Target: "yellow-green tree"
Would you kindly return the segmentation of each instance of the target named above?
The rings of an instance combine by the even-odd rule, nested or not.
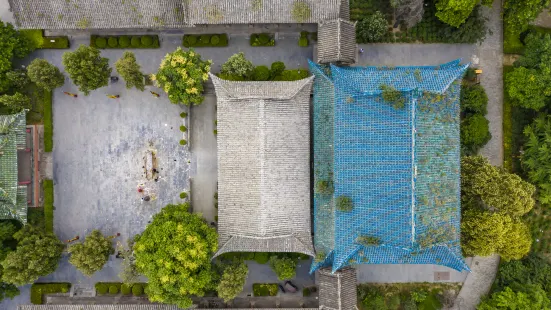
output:
[[[149,281],[145,291],[151,301],[177,305],[182,308],[186,308],[192,305],[191,296],[203,296],[207,291],[215,288],[214,278],[216,275],[211,265],[211,258],[217,247],[217,234],[213,228],[209,226],[205,220],[198,215],[187,212],[190,204],[182,204],[178,205],[167,205],[161,212],[154,216],[153,220],[141,235],[136,236],[136,241],[133,247],[138,271],[147,277]]]
[[[218,296],[224,299],[225,302],[228,302],[235,298],[237,295],[243,291],[243,288],[247,278],[248,272],[248,268],[246,264],[242,261],[226,266],[222,274],[221,279],[217,287]]]
[[[112,242],[109,238],[104,236],[99,230],[94,230],[88,235],[83,243],[78,243],[71,245],[68,249],[68,251],[71,255],[69,262],[85,275],[90,276],[103,267],[107,261],[110,255],[114,253]]]

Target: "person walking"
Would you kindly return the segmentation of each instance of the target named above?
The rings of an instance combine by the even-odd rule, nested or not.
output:
[[[68,92],[63,92],[64,94],[70,96],[74,98],[77,98],[78,96],[79,95]]]
[[[107,97],[112,99],[116,99],[120,98],[120,95],[109,95],[108,93]]]
[[[157,93],[152,91],[150,91],[151,94],[157,98],[158,98],[161,96]]]

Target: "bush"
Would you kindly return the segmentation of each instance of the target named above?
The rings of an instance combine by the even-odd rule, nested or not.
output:
[[[70,289],[71,285],[70,283],[36,283],[31,286],[30,300],[32,304],[39,304],[37,305],[43,304],[43,295],[45,294],[64,293],[68,293]]]
[[[280,75],[284,72],[285,68],[285,64],[283,62],[279,61],[272,63],[270,73],[271,77],[273,78]]]
[[[109,37],[107,43],[109,46],[113,48],[118,46],[118,39],[115,37]]]
[[[130,46],[130,38],[127,36],[121,36],[120,38],[119,36],[118,42],[120,47],[125,48]]]
[[[210,40],[210,43],[215,46],[219,44],[220,40],[219,36],[217,35],[213,35]]]
[[[302,47],[308,47],[309,43],[308,38],[300,38],[299,41],[299,46]]]
[[[352,210],[353,208],[353,202],[351,198],[346,196],[339,196],[336,200],[336,205],[338,210],[341,211],[345,211],[347,212]]]
[[[180,115],[181,118],[186,118],[188,114],[185,112],[181,112]]]
[[[105,284],[101,283],[97,283],[95,287],[98,294],[107,294],[109,287]]]
[[[53,180],[43,180],[44,204],[45,229],[49,233],[53,233],[53,224],[54,202],[54,189]]]
[[[381,40],[388,31],[388,23],[384,15],[380,11],[376,11],[375,13],[363,19],[357,24],[356,29],[358,40],[360,42],[368,43],[369,42],[377,42]]]
[[[267,66],[258,66],[254,68],[254,74],[253,72],[254,80],[257,81],[267,81],[270,77],[270,71]]]
[[[45,90],[44,93],[44,98],[43,102],[44,112],[43,120],[44,124],[44,152],[52,152],[53,148],[53,129],[52,92]]]
[[[200,36],[194,35],[185,35],[183,39],[183,47],[224,47],[228,45],[228,41],[227,34],[205,34]]]
[[[181,192],[179,196],[180,196],[181,199],[184,199],[188,197],[188,194],[185,192]]]
[[[199,42],[203,44],[209,44],[210,42],[210,35],[207,35],[205,34],[200,36]]]
[[[182,145],[186,145],[187,144],[187,140],[183,139],[179,141],[179,144]]]
[[[119,290],[117,286],[113,286],[113,285],[109,287],[109,293],[112,294],[118,294]]]
[[[551,139],[549,138],[551,133],[551,116],[541,114],[532,123],[524,128],[524,133],[526,141],[524,148],[524,152],[521,157],[522,168],[527,172],[528,179],[538,187],[538,194],[539,201],[547,207],[551,204],[551,162],[549,159],[549,149],[551,145]]]
[[[256,252],[254,255],[254,260],[259,264],[265,264],[269,261],[270,257],[270,253],[264,252]]]
[[[474,85],[470,86],[466,85],[462,85],[461,89],[461,93],[460,102],[462,111],[473,113],[478,113],[484,115],[487,113],[487,108],[488,98],[483,87],[480,85]]]
[[[308,297],[310,296],[312,292],[311,291],[308,287],[304,287],[306,288],[303,288],[303,295],[304,297]]]
[[[121,293],[124,295],[130,295],[132,293],[131,286],[130,286],[127,284],[122,284],[121,289]]]
[[[105,48],[107,44],[107,40],[103,37],[97,37],[95,41],[95,43],[96,47],[101,48]]]
[[[183,125],[182,124],[179,128],[181,132],[187,132],[187,127]]]
[[[221,75],[228,75],[245,78],[249,77],[253,73],[255,68],[250,60],[246,59],[245,55],[242,51],[231,56],[222,66],[221,71]]]
[[[491,135],[489,131],[489,122],[483,115],[479,114],[473,114],[475,115],[470,115],[461,121],[460,131],[461,145],[463,155],[472,155],[477,153],[479,149],[487,143],[491,139]]]
[[[131,46],[135,48],[137,48],[141,46],[141,38],[137,36],[133,36],[131,39]]]
[[[278,81],[293,81],[303,79],[309,76],[309,71],[305,69],[294,69],[292,70],[284,70],[282,74],[273,78],[273,80]]]
[[[140,41],[142,45],[148,47],[152,45],[154,40],[153,39],[151,36],[142,36]]]
[[[253,46],[273,46],[275,45],[275,41],[272,34],[262,33],[258,34],[251,34],[250,39],[250,45]]]
[[[144,289],[143,291],[143,286],[140,284],[134,284],[132,287],[132,294],[135,296],[139,296],[143,295]]]
[[[262,33],[258,35],[258,40],[261,45],[263,45],[267,44],[270,40],[270,36],[264,33]]]
[[[194,35],[190,35],[186,36],[188,39],[188,43],[192,46],[194,46],[197,42],[198,41],[196,36]]]
[[[261,284],[259,283],[254,283],[253,286],[253,293],[255,297],[266,296],[276,296],[278,292],[279,288],[278,289],[278,284],[274,283]]]
[[[271,268],[277,276],[279,280],[283,280],[290,279],[294,278],[296,274],[297,260],[293,258],[272,256],[270,257],[269,262]]]

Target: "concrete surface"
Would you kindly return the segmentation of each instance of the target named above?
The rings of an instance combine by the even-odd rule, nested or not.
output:
[[[11,23],[15,26],[15,20],[13,16],[13,14],[10,10],[10,6],[8,0],[0,0],[0,18],[4,23],[8,22]]]
[[[385,44],[359,44],[358,47],[364,49],[364,53],[357,53],[357,66],[380,66],[384,65],[389,66],[407,66],[430,65],[437,65],[461,58],[463,63],[471,62],[476,53],[476,46],[467,44]]]

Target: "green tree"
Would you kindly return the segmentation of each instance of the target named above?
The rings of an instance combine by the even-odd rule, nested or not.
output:
[[[514,105],[535,110],[539,110],[545,106],[551,91],[548,86],[548,78],[538,70],[522,67],[518,67],[506,75],[505,82],[505,88]]]
[[[47,60],[43,59],[34,59],[27,68],[28,74],[31,81],[41,88],[46,89],[51,91],[56,88],[63,86],[65,81],[65,77],[56,66],[50,64]]]
[[[489,299],[483,301],[477,308],[477,310],[507,310],[511,309],[522,310],[533,310],[531,309],[547,310],[551,309],[551,302],[547,296],[546,292],[540,287],[536,285],[530,285],[526,291],[513,291],[510,287],[506,287],[503,291],[497,292],[491,295]]]
[[[504,25],[504,31],[514,36],[519,34],[528,28],[529,22],[534,20],[542,10],[544,8],[548,6],[550,0],[505,0],[503,3]]]
[[[54,235],[39,231],[28,225],[14,235],[14,239],[18,241],[17,247],[15,251],[9,253],[1,263],[4,268],[2,278],[4,282],[10,283],[18,286],[32,283],[42,276],[45,276],[55,271],[62,253],[64,246]]]
[[[524,146],[524,152],[521,156],[521,162],[524,169],[527,172],[529,180],[538,186],[538,196],[541,203],[548,205],[551,203],[551,140],[549,136],[551,133],[551,116],[541,115],[535,119],[531,125],[525,127],[524,134],[526,138],[526,142]]]
[[[528,34],[525,40],[525,47],[524,54],[520,56],[518,60],[514,64],[518,66],[534,69],[540,68],[540,64],[548,62],[551,58],[551,38],[550,34],[544,34],[533,32]]]
[[[2,104],[10,109],[11,111],[16,112],[22,111],[24,109],[30,109],[31,107],[30,98],[18,92],[17,92],[13,95],[9,95],[5,94],[0,96],[0,104]]]
[[[489,131],[489,121],[481,114],[473,114],[467,116],[461,121],[460,130],[461,145],[462,149],[462,154],[469,155],[476,154],[480,148],[486,144],[491,138],[491,135]]]
[[[203,296],[206,291],[216,288],[213,280],[216,275],[212,268],[210,259],[217,248],[217,235],[215,230],[207,224],[205,220],[197,214],[188,213],[189,203],[178,205],[168,205],[155,215],[152,221],[141,235],[136,236],[136,241],[133,248],[138,271],[146,276],[149,280],[146,292],[149,297],[150,301],[176,305],[185,309],[193,304],[189,296]]]
[[[75,85],[79,86],[79,90],[87,96],[91,91],[108,85],[110,75],[112,70],[109,66],[108,62],[109,60],[100,56],[100,52],[98,49],[84,45],[80,45],[74,52],[65,52],[62,57],[62,62],[67,72]]]
[[[457,27],[464,23],[479,2],[478,0],[437,0],[436,5],[437,11],[435,15],[443,22],[452,26]]]
[[[228,302],[235,298],[238,294],[242,292],[248,273],[248,267],[243,261],[231,264],[225,267],[220,281],[217,287],[218,296],[224,299],[225,302]]]
[[[127,51],[125,51],[120,59],[119,58],[115,64],[115,67],[117,71],[126,82],[126,88],[130,89],[135,86],[138,90],[144,91],[145,87],[144,82],[144,77],[140,66],[137,62],[134,53]]]
[[[222,65],[221,74],[237,76],[245,78],[249,78],[252,74],[254,70],[254,66],[251,61],[247,60],[243,52],[240,52],[233,55]],[[283,64],[283,70],[278,70],[280,75],[284,70],[285,66]],[[273,66],[275,63],[271,65]]]
[[[114,253],[114,249],[111,240],[103,235],[99,230],[93,230],[86,238],[84,242],[71,245],[68,249],[68,251],[71,255],[68,261],[72,264],[85,275],[90,276],[97,271],[101,270],[107,261],[110,255]]]
[[[11,221],[4,220],[0,222],[0,262],[3,261],[8,254],[16,249],[16,240],[12,237],[19,229],[19,227],[13,224]],[[11,299],[20,294],[19,289],[15,285],[8,283],[0,281],[0,301],[6,298],[10,298]],[[0,264],[0,278],[2,280],[3,268]]]
[[[269,265],[276,274],[279,280],[283,280],[290,279],[294,278],[296,274],[297,261],[293,259],[286,257],[282,257],[272,256],[269,261]]]
[[[8,71],[12,68],[12,61],[14,57],[21,58],[26,56],[35,49],[34,48],[31,43],[26,37],[21,35],[10,23],[4,23],[0,20],[0,73],[4,73]]]
[[[501,212],[514,217],[519,217],[527,213],[534,207],[535,201],[533,197],[535,192],[535,187],[531,184],[523,180],[515,174],[510,173],[500,167],[492,166],[487,159],[481,156],[464,156],[461,160],[461,193],[462,205],[470,207],[481,207],[477,209]]]
[[[359,22],[356,27],[356,36],[359,42],[363,43],[376,42],[382,39],[388,30],[388,23],[384,15],[380,11],[376,11],[376,12],[366,17]]]
[[[468,113],[476,113],[484,115],[487,113],[487,108],[488,98],[486,93],[483,87],[479,84],[475,85],[462,85],[461,90],[460,102],[461,106],[461,110]]]
[[[521,221],[503,213],[486,211],[477,211],[471,210],[464,213],[461,225],[461,244],[463,252],[468,256],[488,256],[495,253],[499,254],[504,261],[508,261],[512,259],[520,259],[529,253],[532,241],[531,235],[529,229],[526,224]]]
[[[157,74],[151,76],[152,80],[156,81],[157,85],[165,91],[168,95],[169,100],[174,104],[181,103],[188,105],[192,104],[197,105],[201,104],[204,99],[202,94],[203,90],[203,82],[208,81],[208,75],[212,61],[203,61],[200,55],[192,49],[185,51],[179,47],[173,53],[167,54],[162,61]]]
[[[10,85],[16,90],[21,90],[26,87],[29,83],[29,79],[25,70],[17,69],[6,72],[6,77],[9,82]]]

